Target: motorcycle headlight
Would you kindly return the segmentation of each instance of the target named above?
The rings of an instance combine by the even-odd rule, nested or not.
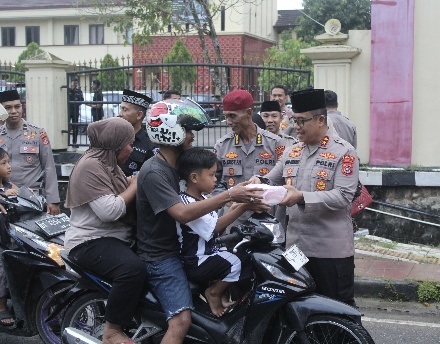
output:
[[[281,271],[280,269],[272,265],[265,262],[261,262],[264,267],[276,278],[280,280],[282,280],[291,284],[296,285],[303,288],[307,288],[307,285],[300,281],[299,281],[291,276],[289,276]]]
[[[272,243],[277,244],[281,244],[285,242],[285,231],[283,227],[278,223],[262,222],[262,224],[268,228],[272,233],[274,237]]]
[[[61,258],[60,253],[61,250],[65,250],[63,246],[47,241],[38,235],[28,230],[18,226],[11,224],[11,235],[14,235],[14,231],[20,233],[24,237],[31,240],[36,244],[37,244],[39,249],[46,252],[48,256],[56,262],[59,266],[65,266]]]

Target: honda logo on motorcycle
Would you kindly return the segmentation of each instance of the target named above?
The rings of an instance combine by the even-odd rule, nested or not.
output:
[[[284,290],[268,287],[262,286],[261,289],[265,291],[272,292],[280,294],[285,294],[285,291]]]

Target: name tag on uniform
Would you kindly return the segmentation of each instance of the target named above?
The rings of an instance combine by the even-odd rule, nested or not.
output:
[[[283,255],[286,259],[294,268],[297,271],[309,261],[309,260],[304,254],[296,245],[292,245],[291,247],[286,250],[283,254]]]
[[[20,148],[20,153],[27,154],[35,154],[39,153],[39,146],[27,145],[21,145]]]

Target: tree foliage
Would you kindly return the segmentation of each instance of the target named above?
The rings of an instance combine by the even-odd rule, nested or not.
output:
[[[264,66],[291,68],[309,70],[312,74],[313,70],[312,60],[301,53],[300,50],[310,47],[310,44],[305,43],[302,39],[293,39],[290,34],[282,33],[280,47],[272,47],[266,50],[266,57],[264,61]],[[259,78],[259,82],[263,87],[264,90],[270,90],[275,84],[282,84],[292,91],[306,88],[308,85],[308,80],[305,73],[286,73],[285,71],[268,69],[263,71]],[[309,83],[313,84],[312,79]]]
[[[169,32],[175,35],[185,35],[189,33],[196,33],[199,38],[205,62],[211,64],[211,58],[206,41],[210,41],[213,45],[216,62],[221,64],[223,59],[214,23],[214,19],[218,17],[222,8],[227,9],[241,6],[246,3],[258,3],[264,0],[150,0],[146,1],[134,0],[109,0],[105,2],[101,0],[80,0],[79,4],[82,10],[99,16],[98,20],[109,26],[113,26],[115,31],[124,35],[126,42],[130,41],[127,32],[132,33],[131,42],[138,45],[145,45],[151,42],[151,35]],[[222,94],[227,91],[221,87],[220,79],[225,79],[224,70],[215,66],[211,71],[214,87],[218,88]]]
[[[27,70],[21,62],[21,61],[26,60],[28,60],[34,57],[39,54],[43,53],[45,51],[44,50],[40,48],[38,44],[34,42],[31,42],[23,52],[19,55],[18,60],[15,65],[15,66],[14,70],[18,72],[24,72]]]
[[[128,83],[127,77],[122,69],[110,69],[108,70],[101,70],[98,74],[97,78],[101,83],[101,88],[104,90],[121,90],[126,87],[127,87]],[[105,68],[120,67],[118,60],[113,58],[111,54],[106,54],[102,60],[100,68],[102,69]]]
[[[182,65],[178,66],[171,66],[167,68],[169,74],[171,78],[172,89],[178,90],[181,93],[188,93],[186,87],[194,84],[196,80],[197,76],[197,71],[195,66],[187,66]],[[164,60],[165,63],[177,63],[182,64],[189,63],[193,63],[192,55],[191,54],[184,44],[181,39],[178,39]]]
[[[371,7],[370,0],[303,0],[303,12],[321,24],[325,24],[326,21],[332,18],[336,18],[341,22],[342,32],[346,33],[350,30],[361,30],[365,29],[367,30],[371,28]],[[301,15],[299,27],[296,30],[299,37],[303,38],[307,42],[312,42],[314,37],[315,36],[324,33],[324,28],[313,20],[304,15]]]

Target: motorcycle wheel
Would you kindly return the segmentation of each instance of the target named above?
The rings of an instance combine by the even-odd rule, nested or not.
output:
[[[63,319],[62,328],[71,327],[78,329],[92,336],[101,340],[103,335],[105,322],[105,311],[107,300],[102,294],[96,292],[92,292],[79,297],[70,305],[65,314]]]
[[[62,297],[58,294],[63,290],[72,284],[68,282],[62,282],[44,291],[39,300],[36,307],[36,324],[38,332],[42,340],[46,344],[61,344],[61,328],[64,312],[63,310],[56,318],[46,323],[45,320],[57,304],[61,303]]]
[[[335,316],[317,315],[309,318],[305,326],[304,333],[300,333],[293,331],[284,343],[287,344],[314,344],[318,343],[321,344],[325,343],[332,344],[374,344],[373,340],[366,329],[361,325],[347,319]]]

